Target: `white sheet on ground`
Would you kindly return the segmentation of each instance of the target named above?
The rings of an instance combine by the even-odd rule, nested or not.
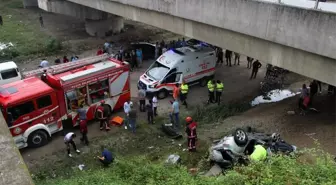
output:
[[[264,96],[259,96],[257,97],[251,102],[251,106],[253,106],[264,103],[269,103],[281,101],[281,100],[292,97],[300,93],[296,93],[289,91],[291,90],[281,90],[277,89],[270,91],[266,96],[269,98],[264,98]]]

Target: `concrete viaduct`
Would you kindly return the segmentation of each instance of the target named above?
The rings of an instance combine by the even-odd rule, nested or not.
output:
[[[100,36],[109,31],[118,32],[123,28],[123,17],[144,23],[200,40],[247,55],[289,70],[336,86],[336,14],[269,3],[247,0],[66,0],[23,0],[24,7],[39,7],[46,11],[78,17],[86,20],[86,29],[89,34]],[[29,185],[33,183],[29,173],[10,135],[7,125],[0,113],[0,149],[4,152],[0,152],[1,163],[0,184],[17,185]]]
[[[92,35],[100,35],[108,31],[117,32],[121,30],[123,26],[122,17],[141,22],[173,32],[207,42],[260,60],[318,80],[336,86],[336,14],[322,11],[249,0],[132,0],[24,0],[26,5],[37,5],[46,11],[74,16],[87,19],[86,31]]]

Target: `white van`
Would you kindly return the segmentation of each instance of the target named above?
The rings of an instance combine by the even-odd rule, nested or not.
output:
[[[138,89],[143,88],[149,93],[157,93],[158,98],[161,99],[167,97],[168,93],[173,90],[176,83],[181,84],[183,80],[187,83],[195,82],[199,82],[201,86],[205,86],[209,79],[213,78],[215,71],[216,61],[215,50],[210,47],[202,45],[197,45],[195,46],[189,46],[170,50],[162,54],[147,70],[140,78],[138,82]]]
[[[16,81],[23,79],[22,78],[21,74],[17,66],[13,61],[9,61],[9,62],[0,63],[0,85],[6,84],[9,83]]]

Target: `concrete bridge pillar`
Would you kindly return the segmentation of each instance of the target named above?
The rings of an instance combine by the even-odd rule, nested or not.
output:
[[[77,4],[64,0],[38,0],[38,7],[46,11],[54,13],[66,15],[78,18],[78,19],[85,20],[86,24],[85,25],[86,31],[89,35],[93,36],[104,37],[115,33],[119,33],[123,29],[124,25],[123,18],[115,15],[85,6]]]
[[[87,19],[85,25],[86,32],[91,36],[103,37],[118,33],[122,32],[121,31],[124,27],[124,20],[122,17],[110,14],[108,18],[100,20],[93,20]]]
[[[38,0],[23,0],[23,4],[24,8],[34,7],[38,7]]]

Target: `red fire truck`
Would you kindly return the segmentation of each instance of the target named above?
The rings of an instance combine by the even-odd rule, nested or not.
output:
[[[26,78],[22,80],[0,86],[0,106],[9,128],[13,136],[18,148],[31,147],[38,147],[47,144],[50,139],[52,134],[62,130],[63,128],[62,120],[72,120],[72,126],[78,125],[78,117],[77,110],[82,103],[87,110],[87,119],[92,121],[95,117],[95,111],[101,100],[105,100],[107,108],[112,111],[123,107],[124,102],[130,100],[130,76],[129,65],[112,58],[102,56],[104,60],[91,59],[92,61],[86,63],[82,60],[72,64],[67,63],[59,65],[55,68],[42,69],[33,71],[23,74]],[[46,70],[46,78],[41,79],[34,75],[41,74],[41,70]]]

